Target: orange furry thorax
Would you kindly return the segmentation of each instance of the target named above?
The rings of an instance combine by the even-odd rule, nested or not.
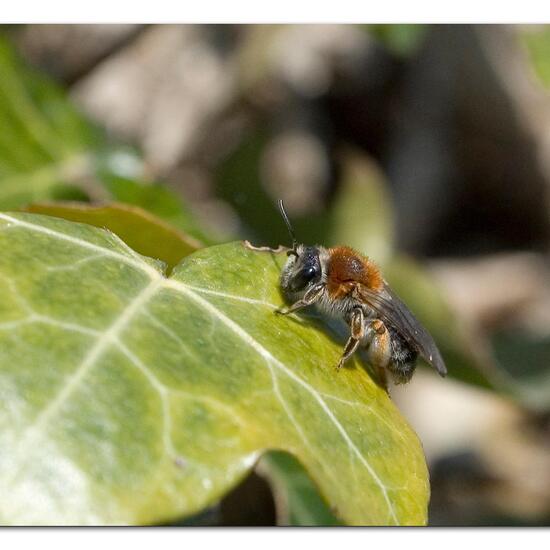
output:
[[[383,280],[380,272],[377,266],[369,259],[350,247],[344,246],[329,248],[329,260],[327,272],[327,290],[332,298],[338,298],[349,294],[358,283],[372,290],[381,290],[383,287]]]

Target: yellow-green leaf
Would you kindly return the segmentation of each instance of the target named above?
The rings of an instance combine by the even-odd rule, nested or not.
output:
[[[285,256],[249,250],[239,242],[203,249],[185,258],[167,279],[157,261],[139,255],[108,231],[56,218],[21,213],[0,215],[0,450],[0,524],[145,524],[165,522],[200,511],[215,502],[240,481],[266,450],[281,449],[297,457],[337,516],[348,524],[425,524],[429,489],[426,466],[420,443],[385,392],[374,382],[357,358],[339,373],[334,369],[343,343],[316,318],[304,316],[281,317],[273,312],[282,305],[277,278]]]
[[[120,203],[113,203],[92,206],[85,203],[71,202],[57,202],[33,204],[24,209],[28,212],[47,215],[84,223],[108,229],[114,233],[133,249],[143,255],[163,260],[171,270],[184,257],[202,247],[199,241],[144,210],[138,207]]]

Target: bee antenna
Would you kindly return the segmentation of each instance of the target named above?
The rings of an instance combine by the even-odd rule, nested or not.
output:
[[[291,224],[287,214],[285,210],[284,205],[282,199],[279,199],[278,202],[279,209],[287,227],[292,240],[292,250],[288,253],[297,255],[296,251],[297,247],[297,240]]]

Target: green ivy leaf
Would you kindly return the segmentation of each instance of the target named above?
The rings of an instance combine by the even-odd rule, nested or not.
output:
[[[273,311],[282,305],[278,279],[284,256],[250,250],[237,243],[205,248],[185,258],[167,279],[159,262],[139,255],[108,231],[55,218],[22,213],[0,215],[0,448],[10,451],[0,453],[0,522],[4,524],[145,524],[165,522],[195,513],[216,502],[242,479],[265,450],[278,449],[296,456],[339,518],[350,524],[425,524],[429,488],[425,461],[419,441],[382,388],[377,386],[357,358],[339,373],[334,370],[343,343],[316,318],[301,316],[281,317]]]
[[[143,255],[159,259],[166,263],[170,271],[182,258],[197,250],[202,246],[200,242],[159,219],[141,208],[120,203],[114,203],[92,206],[84,203],[72,202],[48,203],[33,204],[24,209],[28,212],[47,215],[84,223],[108,229],[119,237],[131,248]]]

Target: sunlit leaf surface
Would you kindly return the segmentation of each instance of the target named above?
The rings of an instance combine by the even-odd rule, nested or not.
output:
[[[301,462],[337,516],[349,524],[425,524],[429,490],[425,460],[417,438],[381,387],[376,385],[358,359],[338,373],[334,370],[343,342],[324,329],[324,325],[308,316],[281,317],[273,311],[282,304],[277,283],[283,257],[247,249],[240,242],[203,249],[187,257],[167,279],[156,261],[142,257],[109,232],[91,226],[30,214],[0,214],[0,449],[0,523],[13,524],[127,524],[164,522],[200,511],[215,502],[242,478],[266,449],[287,450]]]

